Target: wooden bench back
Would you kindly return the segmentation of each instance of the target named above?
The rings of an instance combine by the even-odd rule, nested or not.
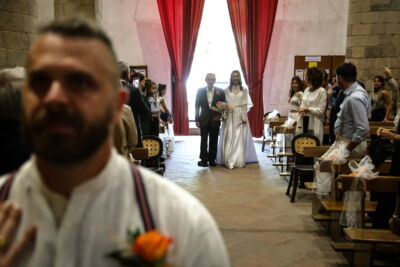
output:
[[[393,129],[394,127],[394,126],[393,122],[386,123],[380,122],[369,122],[369,135],[375,135],[378,129],[378,128],[383,127],[381,128]],[[329,134],[329,126],[328,124],[324,124],[323,129],[323,133],[325,134]]]
[[[379,176],[374,179],[370,180],[364,180],[364,184],[360,182],[358,189],[365,189],[365,191],[374,192],[397,192],[398,185],[400,181],[400,177],[398,176]],[[346,175],[340,175],[338,179],[341,181],[343,191],[347,191],[352,190],[352,186],[355,179],[355,177],[354,176]]]

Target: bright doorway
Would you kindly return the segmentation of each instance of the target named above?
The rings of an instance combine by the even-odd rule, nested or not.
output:
[[[239,70],[242,74],[237,52],[226,0],[206,0],[204,6],[203,14],[198,36],[194,57],[190,74],[187,83],[187,93],[189,120],[195,120],[195,99],[197,90],[202,87],[206,87],[205,80],[206,74],[210,72],[216,74],[217,81],[215,87],[225,88],[229,85],[230,73],[234,70]],[[242,79],[244,84],[243,74]]]

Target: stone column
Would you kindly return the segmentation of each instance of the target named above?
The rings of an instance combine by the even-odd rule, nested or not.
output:
[[[392,71],[393,75],[399,82],[400,78],[400,0],[351,0],[349,11],[349,20],[347,38],[347,45],[346,60],[354,63],[358,69],[358,79],[366,83],[367,90],[371,90],[372,86],[372,80],[375,75],[383,75],[383,67],[389,67]]]
[[[24,66],[27,53],[30,45],[34,38],[36,30],[38,9],[36,0],[1,0],[0,3],[0,68],[19,66]]]
[[[86,17],[90,18],[94,20],[96,19],[96,0],[54,0],[55,19],[56,18],[61,18],[67,16],[78,14],[81,14]]]

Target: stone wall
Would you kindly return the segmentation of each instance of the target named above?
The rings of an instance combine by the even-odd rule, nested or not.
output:
[[[358,68],[358,77],[361,81],[366,82],[367,90],[371,90],[372,86],[372,78],[376,75],[383,75],[383,67],[391,67],[394,77],[400,80],[400,0],[351,0],[349,11],[349,20],[347,38],[346,60],[354,63]]]
[[[37,20],[38,8],[37,1],[33,0],[1,0],[0,3],[0,68],[19,66],[23,66],[25,63],[26,56],[29,49],[30,45],[34,39],[37,25]]]
[[[59,18],[71,15],[77,14],[81,14],[87,17],[92,19],[96,19],[96,0],[54,0],[54,8],[55,18]]]

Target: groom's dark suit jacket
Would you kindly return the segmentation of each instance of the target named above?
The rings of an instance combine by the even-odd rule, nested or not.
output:
[[[221,114],[210,109],[208,102],[207,95],[207,87],[201,88],[197,91],[195,106],[195,121],[200,123],[200,127],[205,127],[210,120],[219,121],[220,117],[221,119]],[[226,102],[226,98],[224,90],[216,87],[214,87],[214,93],[212,102],[211,107],[215,107],[217,102]]]

